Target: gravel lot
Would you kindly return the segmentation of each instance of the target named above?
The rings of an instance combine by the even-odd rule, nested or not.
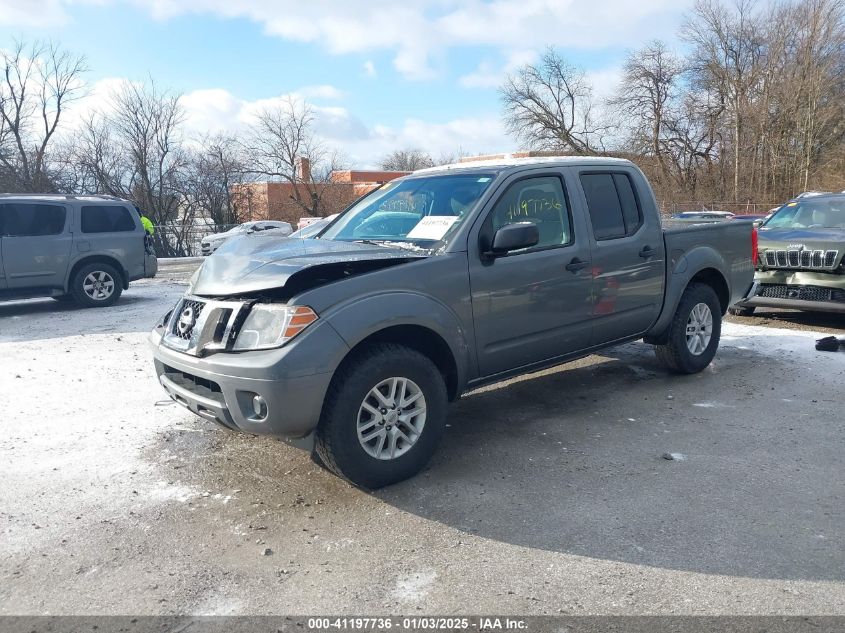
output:
[[[115,308],[81,311],[43,300],[0,304],[0,428],[0,614],[268,614],[377,613],[646,614],[845,614],[845,496],[842,397],[845,355],[815,352],[812,340],[832,325],[810,319],[810,330],[761,328],[758,319],[736,319],[725,327],[722,349],[710,369],[694,377],[677,377],[664,373],[645,344],[631,344],[573,364],[475,392],[453,406],[446,437],[430,467],[417,478],[372,495],[355,489],[320,470],[305,454],[274,440],[225,432],[170,403],[154,378],[145,333],[185,289],[180,283],[189,269],[164,266],[159,279],[134,285]],[[683,460],[663,460],[663,453],[682,453]],[[781,325],[796,317],[763,317]]]

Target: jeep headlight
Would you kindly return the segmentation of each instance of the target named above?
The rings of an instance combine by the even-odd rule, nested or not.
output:
[[[318,318],[317,314],[308,306],[289,306],[281,304],[266,304],[258,303],[253,305],[238,333],[232,349],[240,351],[247,350],[269,349],[282,346],[300,333]]]

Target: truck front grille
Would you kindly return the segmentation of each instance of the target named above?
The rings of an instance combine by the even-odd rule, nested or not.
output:
[[[779,284],[762,284],[758,289],[756,295],[762,297],[780,299],[789,299],[805,301],[824,302],[845,302],[845,290],[836,289],[816,286],[803,286]]]
[[[179,385],[187,388],[200,395],[207,395],[202,391],[217,394],[222,393],[222,390],[217,383],[207,379],[164,365],[164,369],[165,375]]]
[[[834,267],[836,263],[838,255],[838,250],[766,250],[764,259],[765,265],[769,268],[814,269],[829,269]]]
[[[163,344],[173,349],[194,355],[200,355],[228,349],[233,342],[239,328],[249,309],[249,301],[207,299],[194,296],[185,296],[177,305],[170,317],[165,334],[162,340]]]
[[[190,340],[194,328],[205,306],[203,302],[188,299],[184,299],[179,308],[179,312],[173,320],[172,329],[172,334],[183,340]]]

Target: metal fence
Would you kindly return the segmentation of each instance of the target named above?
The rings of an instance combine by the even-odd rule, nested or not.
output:
[[[195,223],[186,224],[182,223],[171,223],[162,225],[155,225],[153,240],[156,252],[161,257],[192,257],[201,255],[201,242],[204,237],[215,233],[224,232],[234,228],[237,224],[220,225],[216,226],[212,225]]]

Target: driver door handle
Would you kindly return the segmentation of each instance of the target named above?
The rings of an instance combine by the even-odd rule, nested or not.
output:
[[[565,267],[567,270],[573,273],[576,273],[590,265],[589,262],[581,259],[575,256]]]
[[[656,255],[657,251],[651,247],[647,245],[639,252],[639,256],[645,259],[647,259]]]

